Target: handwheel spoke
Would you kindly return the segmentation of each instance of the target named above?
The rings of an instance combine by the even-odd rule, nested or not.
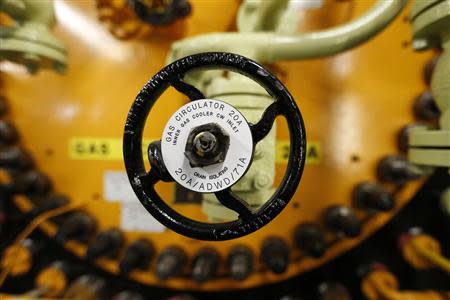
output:
[[[153,168],[149,171],[149,172],[143,175],[141,175],[138,177],[140,181],[141,185],[152,186],[156,184],[157,182],[161,180],[159,173]]]
[[[187,83],[180,78],[176,78],[170,82],[173,87],[178,91],[186,95],[192,101],[198,100],[201,99],[205,99],[205,97],[202,92],[192,85]]]
[[[261,140],[269,133],[273,126],[274,122],[276,118],[280,113],[280,108],[277,100],[267,107],[267,108],[264,112],[260,120],[255,124],[251,125],[251,129],[254,143],[256,144]]]
[[[240,215],[238,216],[244,220],[247,220],[251,218],[253,214],[250,207],[249,206],[245,201],[241,199],[231,191],[231,187],[221,191],[216,192],[215,194],[220,203],[226,207],[234,211]]]
[[[148,156],[151,167],[151,171],[157,175],[161,181],[167,182],[171,182],[174,180],[173,179],[167,170],[163,160],[161,148],[161,141],[155,141],[151,143],[150,143],[148,147]]]

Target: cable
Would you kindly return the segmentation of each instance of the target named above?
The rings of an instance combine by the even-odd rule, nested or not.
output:
[[[446,258],[438,253],[429,249],[421,244],[418,240],[413,238],[411,242],[412,242],[412,245],[419,255],[426,259],[434,265],[449,274],[450,274],[450,260]]]
[[[19,247],[19,244],[25,239],[42,223],[53,217],[63,214],[76,209],[84,205],[84,201],[83,203],[70,204],[57,208],[45,212],[33,219],[28,225],[16,238],[14,244],[10,247]],[[2,287],[5,281],[9,274],[14,263],[12,263],[5,267],[0,274],[0,287]],[[13,259],[14,262],[17,258],[18,252],[17,252]]]
[[[363,293],[368,300],[377,300],[381,299],[386,300],[407,300],[411,299],[418,300],[445,300],[450,298],[450,292],[427,290],[416,291],[408,290],[399,290],[399,285],[397,279],[393,274],[386,270],[375,270],[366,275],[363,279],[361,287]]]

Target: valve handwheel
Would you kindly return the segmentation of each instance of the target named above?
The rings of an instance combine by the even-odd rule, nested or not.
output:
[[[183,58],[167,66],[159,72],[145,85],[136,98],[129,112],[125,126],[123,150],[126,169],[132,188],[143,205],[158,221],[178,233],[196,239],[216,241],[233,239],[244,236],[257,230],[271,221],[282,211],[293,196],[301,178],[306,158],[306,137],[302,116],[294,100],[283,84],[269,71],[254,61],[239,55],[228,53],[202,53]],[[240,179],[251,165],[256,144],[269,133],[277,116],[284,116],[288,125],[291,145],[287,169],[280,185],[269,200],[259,210],[254,210],[243,200],[231,191],[231,186]],[[239,73],[259,83],[275,99],[264,111],[260,120],[255,124],[250,124],[236,108],[222,101],[207,98],[196,88],[183,80],[186,73],[198,69],[223,69]],[[174,210],[156,193],[155,184],[159,181],[174,181],[193,191],[209,193],[213,192],[223,205],[237,212],[239,216],[237,220],[224,223],[204,223],[187,218]],[[161,141],[155,141],[149,145],[148,154],[151,167],[147,172],[143,159],[142,146],[143,131],[149,112],[154,104],[170,85],[192,100],[173,114],[165,127]]]

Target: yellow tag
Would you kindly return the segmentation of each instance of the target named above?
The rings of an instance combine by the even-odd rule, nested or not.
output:
[[[122,149],[123,145],[122,139],[114,138],[97,138],[75,137],[70,139],[69,144],[69,158],[76,160],[101,160],[114,161],[123,160],[123,153]],[[156,139],[149,139],[143,140],[143,144],[142,149],[144,156],[146,155],[148,146],[152,141],[157,140]]]
[[[114,161],[123,160],[122,147],[122,139],[116,138],[103,138],[75,137],[70,139],[69,144],[69,158],[76,160],[101,160]],[[320,142],[314,141],[308,141],[307,146],[307,155],[306,164],[316,164],[320,163],[322,156],[321,146]],[[290,144],[289,140],[278,140],[276,146],[276,163],[281,164],[286,164],[289,156]],[[152,141],[157,140],[156,138],[152,139],[145,139],[143,142],[143,150],[144,156],[146,156],[148,144]]]
[[[317,141],[307,141],[306,162],[308,164],[319,164],[322,158],[321,143]],[[276,144],[276,163],[281,164],[287,164],[289,156],[290,148],[290,144],[289,140],[278,140]]]
[[[122,140],[115,138],[82,138],[75,137],[70,139],[69,144],[69,158],[77,160],[123,160],[122,149]]]

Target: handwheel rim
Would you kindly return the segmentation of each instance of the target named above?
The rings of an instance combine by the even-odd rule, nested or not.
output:
[[[178,233],[191,238],[213,241],[223,241],[241,237],[249,234],[268,224],[282,211],[293,197],[302,176],[306,158],[306,134],[302,115],[293,98],[283,84],[269,71],[257,63],[240,55],[230,53],[208,52],[189,56],[176,61],[162,69],[146,83],[137,96],[130,109],[125,126],[123,145],[124,162],[131,185],[138,199],[149,213],[165,226]],[[269,93],[279,105],[279,114],[284,116],[289,127],[290,150],[287,168],[281,183],[270,199],[253,215],[246,220],[239,219],[231,222],[213,224],[193,220],[182,215],[168,205],[155,190],[153,184],[143,184],[142,179],[147,173],[145,167],[142,149],[142,143],[143,131],[149,114],[153,106],[174,79],[182,77],[188,72],[196,69],[224,69],[239,73],[255,81]]]

